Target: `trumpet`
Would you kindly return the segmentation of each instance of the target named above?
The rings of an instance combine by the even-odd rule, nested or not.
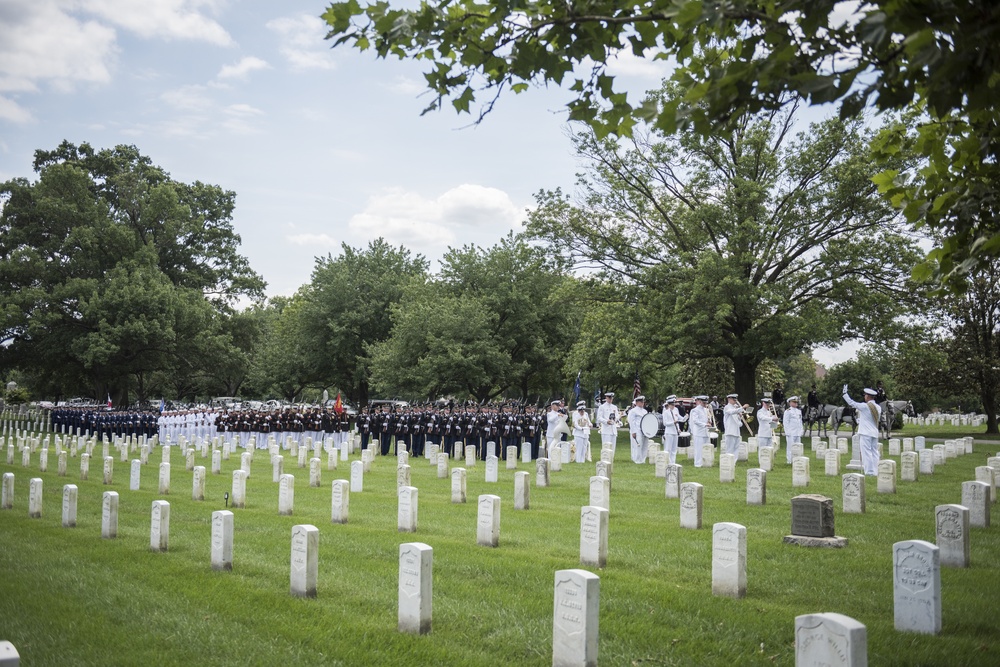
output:
[[[747,429],[750,435],[750,437],[754,437],[754,432],[747,419],[746,414],[749,409],[749,404],[743,404],[743,410],[740,414],[744,425]]]

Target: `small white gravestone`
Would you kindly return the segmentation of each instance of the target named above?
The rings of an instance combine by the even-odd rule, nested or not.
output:
[[[497,445],[495,441],[487,441],[486,446],[487,452],[486,450],[487,457],[492,456],[496,456],[496,449]]]
[[[221,474],[221,461],[222,459],[220,450],[213,450],[212,452],[211,471],[213,475],[217,475]]]
[[[790,457],[793,458],[804,455],[804,445],[800,442],[792,443],[788,448]]]
[[[710,468],[714,467],[715,449],[711,443],[702,445],[702,467]]]
[[[799,616],[795,617],[795,667],[829,666],[834,667],[867,667],[867,631],[864,625],[852,618],[836,613],[820,613]]]
[[[958,451],[957,444],[955,440],[946,440],[944,444],[945,455],[946,459],[952,459],[958,457]],[[964,455],[964,442],[963,444],[962,451]]]
[[[292,439],[289,444],[289,452],[291,457],[297,458],[299,454],[299,445],[296,439]]]
[[[772,447],[761,447],[758,451],[758,467],[766,471],[771,471],[773,467],[773,453],[774,451]]]
[[[158,490],[159,494],[170,494],[170,463],[161,463],[159,471],[159,486]]]
[[[7,459],[6,461],[7,465],[13,465],[14,459],[14,445],[8,442],[6,451],[7,453]]]
[[[919,480],[919,471],[918,454],[914,451],[903,451],[900,456],[900,480],[915,482]]]
[[[810,458],[803,456],[799,456],[792,459],[792,487],[808,487],[810,482]]]
[[[401,449],[397,454],[397,467],[405,465],[409,465],[409,453],[405,449]]]
[[[404,543],[399,546],[398,613],[398,631],[416,634],[426,634],[431,631],[432,621],[432,574],[433,552],[431,547],[422,543]]]
[[[595,468],[595,475],[600,476],[607,477],[608,479],[612,479],[613,466],[613,462],[609,462],[601,460],[596,463]]]
[[[40,452],[39,457],[39,470],[42,472],[47,472],[48,456],[48,447],[43,447]]]
[[[364,474],[363,463],[360,461],[353,461],[351,465],[351,477],[350,475],[351,492],[359,493],[363,492],[363,480]]]
[[[836,476],[840,475],[840,461],[842,452],[838,449],[828,449],[825,454],[825,474],[828,476]]]
[[[656,455],[661,452],[659,446],[656,442],[650,441],[647,450],[647,458],[646,463],[653,465],[655,465]]]
[[[614,450],[610,448],[602,448],[601,452],[600,461],[608,463],[613,463],[614,459]]]
[[[411,485],[411,467],[408,465],[404,465],[397,468],[397,490],[402,487]]]
[[[119,496],[117,492],[109,491],[105,491],[102,497],[102,520],[101,535],[103,539],[113,539],[117,538]]]
[[[113,473],[114,461],[113,457],[109,456],[104,458],[103,473],[103,485],[111,485],[113,482]]]
[[[331,523],[344,524],[348,523],[349,513],[349,508],[350,488],[348,480],[335,480],[332,482],[331,505]]]
[[[603,568],[607,565],[608,543],[608,535],[609,513],[607,508],[592,505],[581,507],[580,550],[580,565],[598,567]]]
[[[942,614],[940,568],[940,551],[937,546],[922,540],[899,541],[893,545],[893,581],[895,630],[928,634],[939,634],[942,627]]]
[[[163,500],[155,500],[152,504],[150,536],[150,550],[158,552],[164,552],[168,550],[169,542],[169,532],[170,506],[168,502]]]
[[[291,516],[294,511],[294,487],[295,479],[293,475],[289,474],[282,474],[279,480],[278,513],[281,516]]]
[[[506,447],[506,470],[517,470],[517,447],[513,445]]]
[[[205,498],[206,476],[206,470],[204,466],[195,466],[193,470],[193,477],[192,500],[197,501],[203,501]]]
[[[940,562],[942,566],[947,567],[964,568],[969,567],[970,557],[970,522],[969,509],[961,505],[948,504],[936,506],[935,510],[936,532],[936,543],[940,550]]]
[[[462,504],[467,502],[467,476],[465,468],[456,468],[451,471],[451,502],[457,504]]]
[[[149,445],[143,445],[140,449],[140,459],[141,465],[147,465],[149,456],[150,449]]]
[[[2,495],[0,495],[0,509],[5,510],[13,510],[14,484],[15,477],[13,473],[8,472],[3,474],[2,481]]]
[[[935,458],[933,450],[921,449],[917,451],[919,459],[919,473],[922,475],[933,475],[935,466]]]
[[[669,453],[665,451],[657,452],[654,463],[654,475],[658,478],[665,478],[666,472],[666,467],[669,463]]]
[[[446,452],[442,452],[438,454],[437,469],[437,475],[438,479],[447,479],[449,474],[449,460]]]
[[[187,472],[193,471],[194,466],[195,462],[195,450],[192,448],[188,448],[185,453],[185,468]]]
[[[477,518],[477,544],[481,546],[494,547],[499,546],[500,524],[500,496],[485,494],[479,496]]]
[[[241,454],[241,469],[246,473],[246,477],[250,478],[251,474],[251,470],[252,454],[249,452],[245,452]]]
[[[555,574],[553,617],[553,667],[595,667],[598,663],[598,653],[600,578],[591,572],[579,569],[558,570]]]
[[[713,525],[712,558],[712,595],[736,598],[745,598],[747,583],[747,538],[746,527],[737,523],[721,522]]]
[[[590,477],[590,484],[589,505],[610,510],[610,480],[604,477],[596,476]]]
[[[682,473],[683,467],[678,464],[671,464],[666,467],[665,476],[665,498],[680,498],[680,489],[683,482],[682,477]]]
[[[826,454],[827,448],[823,445],[818,445],[814,450],[815,458],[820,461],[825,461]]]
[[[937,444],[932,447],[934,466],[943,466],[946,462],[947,455],[943,444]]]
[[[864,474],[853,473],[843,474],[842,483],[842,501],[844,513],[865,513],[866,509],[865,482]]]
[[[496,456],[488,456],[486,460],[486,466],[485,481],[488,483],[496,483],[498,480],[498,468],[499,462]]]
[[[246,485],[247,475],[245,471],[241,469],[237,469],[233,471],[232,492],[231,501],[232,499],[232,507],[237,508],[246,508]]]
[[[747,462],[749,459],[749,447],[747,441],[741,441],[737,447],[737,461],[742,462]]]
[[[925,449],[925,436],[916,436],[914,439],[914,445],[915,451],[921,451]]]
[[[131,461],[130,472],[130,483],[129,487],[130,491],[136,491],[140,490],[141,474],[141,462],[138,458]]]
[[[514,510],[528,510],[530,506],[530,492],[529,473],[525,471],[519,471],[514,474]]]
[[[747,470],[747,497],[746,501],[748,505],[766,505],[766,493],[767,471],[759,468]]]
[[[161,449],[161,463],[165,462],[169,464],[171,452],[171,447],[164,445]]]
[[[901,453],[906,452],[914,451],[914,438],[903,438],[901,442]]]
[[[848,439],[840,437],[836,441],[836,448],[843,453],[849,453],[848,444]]]
[[[232,571],[233,557],[234,516],[232,512],[227,510],[221,510],[212,512],[211,547],[211,569],[218,571]]]
[[[997,499],[996,478],[996,471],[991,466],[977,466],[975,469],[976,481],[982,482],[987,485],[989,492],[989,499],[990,503],[995,503]]]
[[[680,525],[683,528],[694,529],[700,529],[702,524],[703,496],[703,485],[695,482],[686,482],[681,485],[680,494]]]
[[[335,448],[331,448],[328,452],[327,461],[327,471],[337,470],[338,466],[338,453]]]
[[[435,466],[437,462],[437,455],[439,451],[439,446],[436,444],[428,444],[425,450],[425,458],[429,460],[430,465]]]
[[[31,478],[29,482],[29,518],[41,518],[43,507],[43,480],[40,478]]]
[[[319,531],[315,526],[306,524],[293,526],[291,542],[290,577],[290,592],[293,597],[317,597]]]
[[[962,505],[968,508],[970,525],[974,527],[988,528],[990,524],[990,488],[986,483],[977,481],[967,481],[962,483]]]
[[[563,461],[562,450],[568,447],[568,443],[556,443],[552,448],[549,454],[549,468],[550,472],[557,472],[561,471]]]
[[[78,486],[69,484],[63,486],[62,513],[62,527],[75,527],[77,516]]]
[[[374,450],[372,449],[362,450],[361,459],[363,472],[367,473],[371,471],[374,459]]]
[[[310,459],[310,471],[309,473],[310,487],[315,488],[321,487],[322,480],[321,471],[321,463],[320,459],[315,457]]]
[[[398,488],[397,495],[397,528],[398,532],[416,532],[418,519],[418,488],[411,486],[403,486]]]
[[[900,439],[896,438],[890,438],[888,441],[888,452],[889,456],[896,456],[900,455],[901,451],[900,447],[901,443]]]
[[[549,466],[549,459],[545,458],[539,458],[536,462],[536,487],[548,487],[550,483]]]
[[[877,492],[881,494],[892,494],[896,493],[896,461],[887,459],[879,462],[877,470]]]
[[[467,469],[475,466],[476,462],[476,447],[473,445],[469,445],[465,447],[465,465]]]
[[[110,447],[110,443],[102,439],[102,459],[109,457]]]
[[[284,474],[283,469],[284,457],[280,455],[272,456],[272,483],[278,483],[282,475]]]
[[[571,455],[571,451],[572,441],[562,441],[560,448],[561,452],[561,463],[570,463],[572,459]]]
[[[731,483],[735,482],[736,457],[732,454],[725,453],[720,455],[719,459],[720,463],[720,483]]]

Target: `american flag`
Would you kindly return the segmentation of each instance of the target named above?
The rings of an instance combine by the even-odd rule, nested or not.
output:
[[[636,371],[634,380],[633,391],[633,401],[641,394],[641,385],[640,380],[639,373],[640,372]]]

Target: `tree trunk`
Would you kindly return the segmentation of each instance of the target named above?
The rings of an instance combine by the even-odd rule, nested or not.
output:
[[[984,411],[987,416],[987,425],[986,434],[1000,434],[996,412],[996,395],[991,387],[984,387],[981,397]]]
[[[756,373],[759,362],[751,357],[733,357],[732,360],[734,366],[735,376],[735,392],[739,394],[739,399],[741,404],[748,404],[752,406],[756,404],[757,395],[756,380]]]

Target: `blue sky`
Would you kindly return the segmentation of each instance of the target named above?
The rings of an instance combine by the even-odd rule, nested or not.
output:
[[[311,1],[219,0],[0,0],[0,180],[30,176],[33,151],[54,148],[63,140],[103,147],[131,143],[178,180],[211,182],[238,193],[234,224],[243,241],[242,251],[268,283],[269,295],[290,294],[309,280],[315,256],[338,253],[341,241],[358,247],[379,236],[436,260],[450,247],[471,243],[488,246],[520,224],[534,192],[542,188],[572,188],[579,166],[573,154],[563,107],[569,95],[556,87],[503,97],[483,124],[469,128],[472,118],[445,111],[419,116],[425,105],[420,63],[381,61],[343,46],[331,51],[320,16],[328,3]],[[636,96],[657,85],[667,66],[624,54],[611,69]]]

